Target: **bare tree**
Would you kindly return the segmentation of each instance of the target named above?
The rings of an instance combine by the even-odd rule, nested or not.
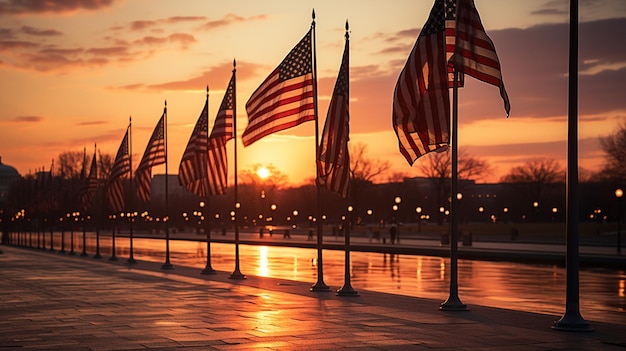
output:
[[[437,192],[440,205],[447,203],[450,196],[451,176],[451,151],[448,149],[443,151],[430,153],[424,157],[426,162],[420,163],[420,169],[423,175],[431,180]],[[458,178],[461,180],[470,180],[483,177],[491,172],[491,167],[486,161],[472,156],[463,149],[459,149],[458,164]]]
[[[626,122],[620,125],[615,132],[605,137],[600,138],[600,144],[605,154],[605,162],[601,176],[610,181],[618,182],[622,182],[626,181]]]
[[[550,158],[543,158],[530,161],[523,165],[512,168],[509,173],[502,178],[501,182],[506,183],[519,190],[522,195],[527,197],[531,201],[543,201],[546,197],[548,192],[557,184],[564,184],[566,176],[565,171],[557,160]]]
[[[350,163],[351,182],[350,187],[350,198],[355,206],[358,206],[360,198],[367,188],[371,186],[374,180],[389,170],[391,166],[389,161],[383,161],[376,159],[367,158],[367,145],[363,143],[349,143]]]
[[[84,157],[84,153],[81,151],[67,151],[58,155],[56,164],[57,168],[57,175],[59,175],[66,179],[76,179],[80,178],[81,172],[83,165]]]

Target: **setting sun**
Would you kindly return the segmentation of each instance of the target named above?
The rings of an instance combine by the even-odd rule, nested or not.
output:
[[[261,179],[265,179],[269,177],[270,176],[270,172],[269,169],[264,166],[263,166],[259,168],[256,173]]]

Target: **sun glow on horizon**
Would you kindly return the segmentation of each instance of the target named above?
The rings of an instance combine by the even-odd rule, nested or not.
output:
[[[270,171],[269,169],[264,166],[263,166],[259,168],[256,173],[261,179],[265,179],[269,177],[271,172]]]

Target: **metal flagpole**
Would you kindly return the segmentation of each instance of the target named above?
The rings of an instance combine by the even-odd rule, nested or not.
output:
[[[310,289],[310,291],[321,292],[329,292],[330,288],[324,283],[323,274],[322,244],[323,240],[323,230],[321,216],[322,209],[321,196],[321,190],[319,182],[319,170],[317,166],[317,156],[319,153],[319,123],[318,114],[317,91],[316,57],[315,32],[315,12],[313,9],[312,14],[312,22],[311,26],[312,38],[313,62],[313,67],[312,71],[313,79],[314,116],[315,124],[315,146],[316,178],[317,210],[316,220],[317,230],[317,281]]]
[[[133,207],[133,199],[134,193],[132,165],[132,117],[129,117],[129,137],[128,144],[129,150],[129,175],[130,183],[129,185],[130,189],[128,194],[126,194],[127,203],[125,203],[126,213],[127,218],[129,221],[129,257],[127,261],[128,264],[135,264],[133,245],[133,220],[134,216]]]
[[[86,218],[87,220],[86,214],[88,205],[84,204],[83,210],[84,212],[82,215],[82,229],[83,233],[82,238],[82,251],[81,256],[87,256],[86,247]],[[84,151],[83,170],[84,170],[83,177],[83,184],[80,184],[84,187],[83,189],[88,192],[88,189],[86,183],[86,182],[88,178],[86,166],[86,147],[84,147]]]
[[[207,224],[205,228],[206,233],[207,255],[207,260],[205,268],[202,270],[201,274],[216,274],[217,272],[212,268],[211,261],[211,237],[210,216],[207,215],[206,218]],[[207,117],[207,161],[208,159],[209,136],[208,113],[209,88],[207,84],[206,89]],[[209,211],[209,200],[208,177],[207,173],[207,183],[205,183],[205,199],[207,211]],[[208,168],[208,162],[207,165]]]
[[[344,271],[344,285],[335,293],[339,296],[359,296],[358,292],[351,287],[351,280],[350,273],[351,269],[350,254],[350,235],[352,220],[352,213],[354,209],[352,205],[346,207],[348,211],[347,218],[347,226],[344,222],[344,250],[345,254]],[[346,58],[346,64],[349,72],[349,27],[347,19],[345,24]],[[349,79],[347,79],[348,91],[346,97],[348,105],[349,103]],[[348,194],[347,199],[350,199],[350,188],[348,188]],[[346,157],[348,155],[346,149]]]
[[[458,242],[459,220],[460,216],[459,209],[458,186],[458,72],[455,67],[453,77],[453,91],[452,112],[451,135],[451,203],[450,248],[450,293],[448,299],[440,305],[440,310],[449,311],[467,311],[468,309],[466,305],[462,303],[458,295]]]
[[[240,205],[238,201],[238,186],[237,161],[237,130],[236,123],[237,119],[236,106],[236,79],[233,79],[233,111],[234,155],[234,198],[235,206],[234,211],[235,249],[235,268],[229,277],[231,279],[246,279],[246,276],[242,274],[240,270],[239,247],[239,214],[238,214]],[[235,78],[236,72],[236,61],[233,59],[233,75]]]
[[[568,115],[568,140],[567,173],[566,244],[566,311],[560,320],[554,322],[552,328],[556,330],[569,331],[589,331],[593,330],[580,314],[579,305],[579,245],[578,218],[579,204],[578,181],[578,51],[578,0],[570,0],[570,7],[569,68]]]
[[[165,216],[163,220],[165,223],[165,230],[166,252],[166,258],[165,262],[161,267],[161,269],[173,269],[174,267],[170,262],[169,227],[169,203],[168,168],[167,127],[167,102],[165,99],[164,106],[164,124],[163,126],[164,130],[165,162]]]
[[[53,252],[55,251],[54,246],[54,237],[53,232],[54,226],[54,222],[56,219],[54,215],[54,208],[52,208],[50,212],[53,213],[49,218],[50,218],[49,226],[50,234],[50,247],[49,251]],[[52,205],[53,201],[49,198],[52,196],[54,187],[53,173],[54,165],[54,159],[52,159],[50,171],[49,170],[50,178],[49,187],[50,191],[48,193],[48,200]]]
[[[100,216],[101,208],[100,204],[101,202],[98,198],[99,193],[100,189],[100,183],[98,177],[97,154],[96,156],[97,148],[96,144],[94,144],[95,166],[96,190],[94,195],[95,203],[96,203],[95,208],[94,218],[95,222],[96,238],[96,252],[93,258],[97,259],[101,258],[100,251]]]

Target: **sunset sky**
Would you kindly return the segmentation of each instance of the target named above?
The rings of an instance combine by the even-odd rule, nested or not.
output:
[[[176,173],[184,149],[205,101],[205,85],[210,85],[209,118],[213,122],[231,74],[233,58],[237,60],[237,113],[239,170],[250,169],[253,164],[272,164],[287,176],[295,185],[314,178],[314,122],[309,122],[261,140],[244,149],[240,136],[247,124],[245,104],[251,94],[311,27],[311,9],[315,8],[320,131],[324,120],[341,59],[346,18],[350,24],[351,142],[367,143],[370,157],[391,162],[392,172],[418,176],[421,159],[411,168],[398,151],[398,144],[391,122],[392,98],[396,80],[432,7],[433,0],[355,1],[294,1],[114,0],[48,1],[0,0],[0,157],[24,175],[51,164],[51,160],[63,151],[93,151],[94,142],[103,153],[116,153],[131,115],[133,120],[132,152],[138,162],[167,99],[168,121],[169,174]],[[569,0],[527,0],[523,1],[475,0],[485,28],[495,43],[511,105],[511,115],[507,120],[497,88],[469,78],[459,96],[459,147],[488,162],[494,173],[479,182],[497,181],[513,167],[538,157],[556,158],[565,166],[567,126],[567,73]],[[609,134],[619,125],[626,122],[626,97],[623,83],[626,79],[626,0],[585,0],[580,7],[579,166],[596,172],[604,161],[598,138]],[[163,165],[152,173],[165,173]],[[232,178],[232,148],[229,152]]]

